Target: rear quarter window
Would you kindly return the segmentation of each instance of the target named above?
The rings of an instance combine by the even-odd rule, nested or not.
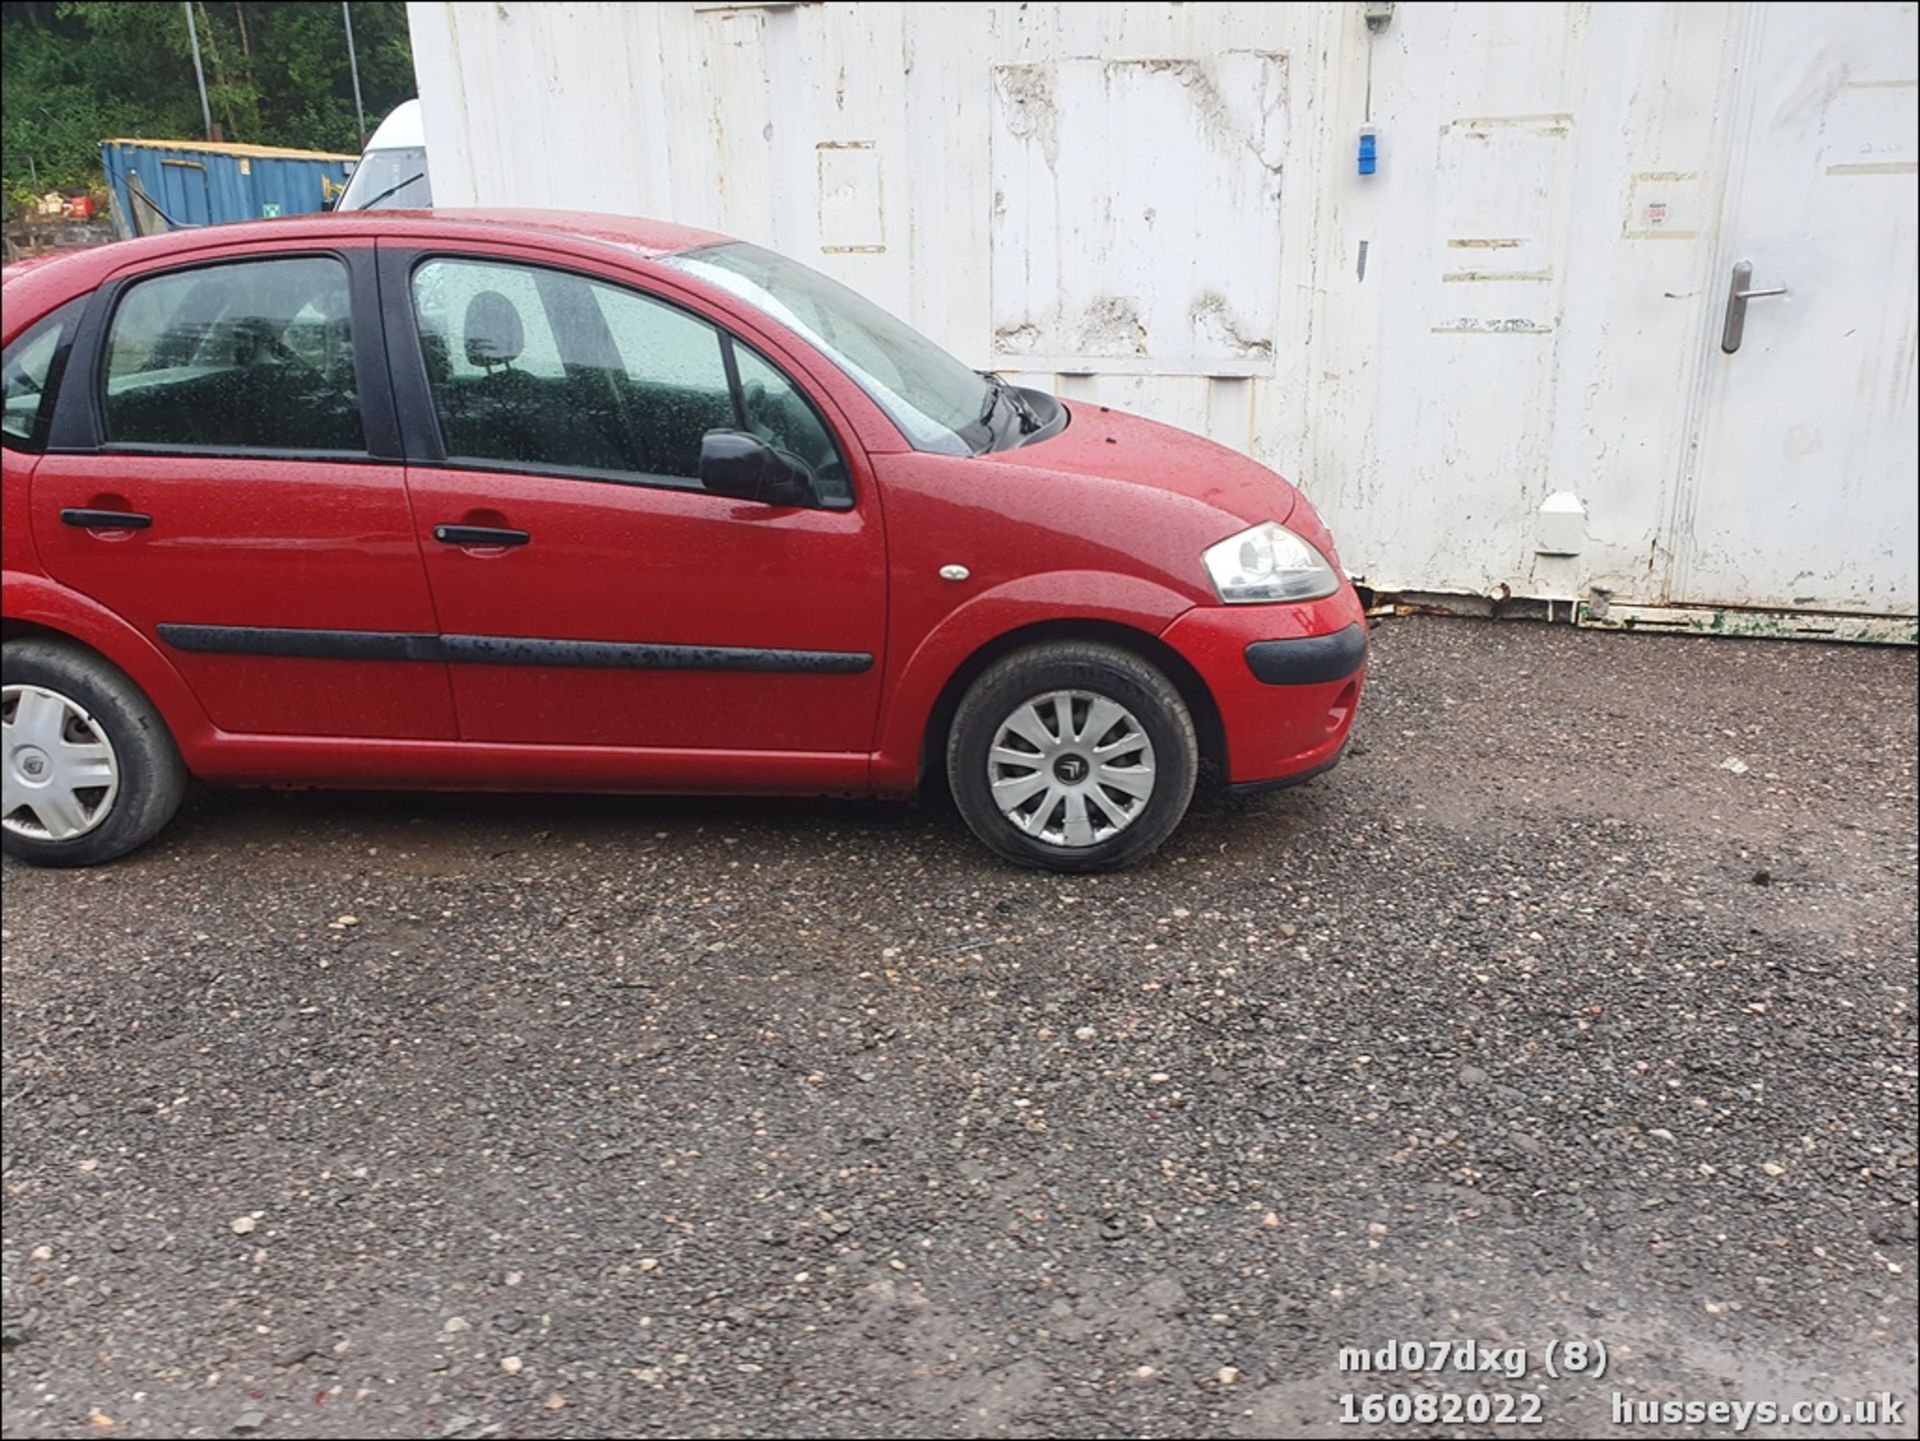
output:
[[[85,300],[77,300],[67,303],[24,331],[0,354],[0,386],[4,393],[4,417],[0,419],[0,431],[8,448],[33,451],[44,449],[54,398],[64,364],[65,347],[70,341]]]

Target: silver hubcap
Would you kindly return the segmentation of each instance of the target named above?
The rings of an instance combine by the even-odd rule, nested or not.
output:
[[[5,795],[0,800],[0,824],[7,832],[37,840],[66,841],[89,833],[107,818],[118,790],[118,760],[102,728],[78,703],[54,691],[34,685],[7,685],[0,693],[0,777]]]
[[[1155,785],[1155,753],[1143,727],[1127,708],[1107,697],[1081,690],[1058,690],[1039,695],[1019,705],[999,728],[988,756],[988,776],[994,800],[1004,816],[1023,832],[1052,846],[1085,847],[1107,840],[1129,826],[1146,806]]]

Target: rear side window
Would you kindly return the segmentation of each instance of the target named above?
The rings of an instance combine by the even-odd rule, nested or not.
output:
[[[413,274],[413,301],[433,404],[448,457],[472,463],[573,471],[696,488],[701,441],[709,430],[746,429],[801,458],[814,470],[820,496],[830,504],[852,499],[846,467],[824,425],[805,398],[773,367],[702,318],[631,290],[548,269],[493,261],[433,259]],[[729,371],[729,349],[738,365],[738,390]]]
[[[56,361],[62,357],[62,344],[70,339],[84,302],[73,300],[19,335],[0,357],[0,380],[4,389],[4,415],[0,428],[9,449],[44,450],[47,427],[51,420],[52,392],[58,380]]]
[[[215,450],[231,449],[361,453],[364,445],[352,348],[349,278],[343,263],[328,257],[295,257],[206,267],[136,281],[124,291],[111,322],[106,345],[103,413],[105,441]]]

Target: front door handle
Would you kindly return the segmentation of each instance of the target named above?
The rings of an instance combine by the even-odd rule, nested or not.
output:
[[[86,508],[65,508],[60,511],[60,518],[63,524],[79,528],[95,530],[133,530],[150,528],[152,521],[150,514]]]
[[[1722,350],[1730,354],[1736,352],[1742,344],[1747,302],[1752,299],[1788,294],[1786,286],[1751,289],[1752,263],[1744,260],[1733,265],[1730,288],[1723,329]]]
[[[443,524],[434,526],[434,538],[441,543],[463,547],[520,546],[528,544],[531,538],[529,533],[523,530],[452,524]]]

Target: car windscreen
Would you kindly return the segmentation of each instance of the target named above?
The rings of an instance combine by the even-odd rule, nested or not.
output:
[[[995,446],[995,384],[853,290],[791,259],[750,244],[732,242],[679,253],[662,261],[733,294],[809,341],[873,399],[917,450],[968,455]]]

